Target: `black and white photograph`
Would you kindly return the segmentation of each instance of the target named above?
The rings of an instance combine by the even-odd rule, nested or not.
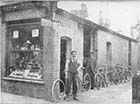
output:
[[[140,104],[140,0],[1,0],[0,3],[0,73],[1,77],[0,92],[0,104]]]

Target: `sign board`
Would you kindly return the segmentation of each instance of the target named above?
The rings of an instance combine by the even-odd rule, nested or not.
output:
[[[33,29],[32,32],[32,37],[39,37],[39,29]]]
[[[13,38],[19,38],[19,31],[13,31]]]

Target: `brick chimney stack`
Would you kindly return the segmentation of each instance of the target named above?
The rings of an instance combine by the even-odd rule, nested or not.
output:
[[[83,3],[82,2],[81,7],[80,13],[81,17],[85,17],[84,18],[88,17],[87,5]]]
[[[108,28],[110,27],[110,22],[109,18],[106,18],[105,21],[104,26]]]
[[[104,24],[103,18],[102,15],[102,11],[99,11],[99,15],[98,24],[103,26]]]
[[[80,17],[87,18],[88,16],[88,14],[87,5],[83,3],[82,2],[80,10],[71,10],[71,14],[72,12],[75,16],[76,15]]]
[[[135,29],[134,26],[131,26],[130,29],[130,36],[133,38],[135,38],[134,29]]]
[[[138,21],[135,27],[135,28],[137,32],[137,38],[136,39],[140,41],[140,21]]]

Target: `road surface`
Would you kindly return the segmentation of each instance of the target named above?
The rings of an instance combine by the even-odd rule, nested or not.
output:
[[[113,85],[109,87],[101,89],[102,90],[92,90],[88,92],[81,93],[79,96],[80,101],[78,101],[70,100],[69,102],[65,101],[62,101],[58,103],[61,104],[132,104],[132,89],[130,81],[129,83],[122,84],[118,85]],[[27,97],[16,95],[5,93],[2,92],[1,97],[2,97],[1,100],[3,104],[7,103],[12,104],[55,104],[41,99],[39,99]]]

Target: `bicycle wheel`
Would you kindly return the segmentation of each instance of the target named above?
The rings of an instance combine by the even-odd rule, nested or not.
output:
[[[115,85],[117,85],[119,83],[118,78],[118,74],[119,73],[115,72],[113,74],[113,80]]]
[[[83,82],[83,86],[86,91],[90,90],[91,88],[91,79],[88,73],[87,72],[84,76]]]
[[[132,72],[128,71],[126,77],[127,75],[127,81],[128,83],[131,79],[131,73]]]
[[[107,72],[106,75],[105,75],[109,86],[112,85],[113,81],[112,77],[111,72]]]
[[[102,78],[101,74],[97,73],[96,73],[94,77],[94,79],[95,85],[98,90],[102,87]]]
[[[52,86],[52,96],[55,102],[59,102],[59,101],[63,100],[63,99],[65,95],[65,85],[63,81],[59,79],[58,79],[56,80],[55,80]],[[62,89],[63,89],[63,90],[62,91]]]
[[[105,86],[109,86],[110,84],[110,77],[108,72],[106,72],[105,75],[105,81],[107,85]]]
[[[121,72],[117,73],[119,74],[118,84],[121,84],[122,77]]]
[[[124,82],[124,75],[121,71],[119,74],[119,79],[120,77],[119,81],[119,85],[120,84]]]

